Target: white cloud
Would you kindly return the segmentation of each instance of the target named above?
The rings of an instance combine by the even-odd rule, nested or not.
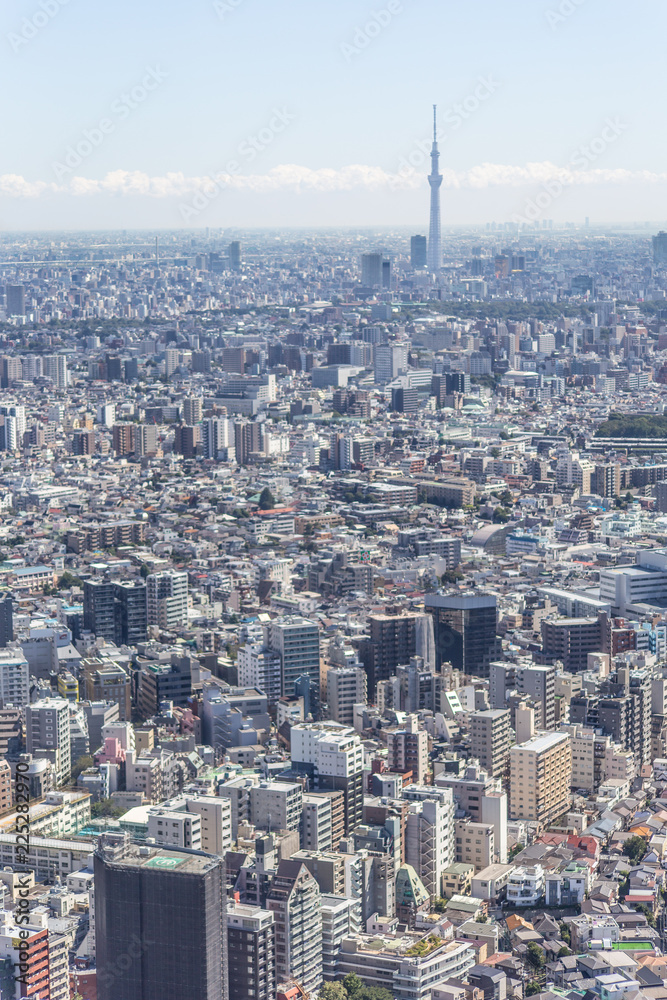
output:
[[[328,168],[313,169],[295,164],[284,164],[273,168],[264,174],[217,175],[188,177],[181,172],[168,173],[163,176],[152,176],[139,171],[115,170],[99,180],[74,175],[64,184],[27,180],[19,175],[10,174],[0,175],[0,197],[15,199],[37,198],[46,195],[140,197],[156,199],[179,198],[210,189],[213,181],[232,190],[265,193],[285,191],[326,193],[365,190],[371,192],[387,190],[415,189],[426,185],[425,171],[421,168],[392,173],[375,166],[353,164],[338,169]],[[655,184],[667,181],[667,174],[641,170],[591,168],[587,170],[577,170],[546,161],[529,163],[523,166],[488,163],[483,163],[461,172],[444,170],[443,188],[483,189],[497,187],[515,188],[542,184],[555,179],[568,186],[623,184],[632,183]]]

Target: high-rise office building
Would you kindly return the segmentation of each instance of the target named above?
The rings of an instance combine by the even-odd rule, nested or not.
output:
[[[11,594],[5,594],[0,599],[0,647],[6,647],[13,639],[13,599]]]
[[[25,287],[22,285],[8,285],[6,289],[7,315],[11,317],[25,315],[26,310],[25,301]]]
[[[227,998],[227,955],[225,917],[226,901],[224,862],[222,858],[197,851],[178,851],[160,848],[130,846],[125,835],[103,835],[95,855],[95,921],[98,1000],[181,1000],[186,991],[189,1000],[222,1000]]]
[[[431,172],[428,179],[431,190],[430,203],[430,213],[428,251],[428,265],[431,270],[436,271],[440,269],[442,264],[441,216],[440,201],[440,188],[444,177],[439,173],[439,151],[437,139],[437,128],[436,105],[433,109],[433,140],[431,152]]]
[[[392,395],[391,408],[393,412],[412,414],[416,413],[419,407],[419,394],[417,388],[413,388],[400,386],[392,389]]]
[[[229,260],[231,268],[235,270],[241,269],[242,261],[242,249],[240,241],[232,241],[229,246]]]
[[[407,348],[406,344],[378,344],[375,350],[374,369],[375,384],[386,385],[398,376],[406,374],[408,369]]]
[[[281,658],[281,695],[291,696],[295,694],[295,683],[304,675],[309,678],[311,695],[310,700],[314,717],[319,707],[320,669],[320,641],[319,626],[316,622],[296,616],[288,616],[273,620],[269,629],[269,648]]]
[[[160,573],[150,574],[146,579],[147,615],[148,624],[157,625],[166,629],[174,629],[184,627],[188,620],[188,573],[169,570]]]
[[[26,739],[28,752],[36,756],[47,755],[51,758],[58,784],[63,784],[69,780],[71,772],[70,719],[70,706],[67,700],[59,698],[46,698],[26,706]]]
[[[378,252],[362,254],[361,259],[361,282],[363,286],[370,288],[382,286],[382,278],[383,254]]]
[[[472,676],[489,677],[489,663],[501,655],[500,641],[496,635],[497,621],[497,601],[494,595],[463,595],[447,596],[432,594],[425,597],[425,609],[433,618],[436,653],[436,666],[439,670],[443,663],[450,662],[454,668]]]
[[[411,264],[413,268],[422,268],[427,266],[427,238],[422,235],[415,235],[411,237]]]
[[[657,235],[652,238],[653,255],[654,263],[661,265],[667,264],[667,232],[661,231]]]

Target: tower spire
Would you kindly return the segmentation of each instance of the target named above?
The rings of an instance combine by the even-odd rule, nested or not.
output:
[[[431,190],[430,219],[428,249],[428,266],[433,271],[438,271],[442,264],[441,218],[440,203],[440,189],[443,178],[439,171],[439,151],[437,139],[437,105],[433,104],[433,142],[431,154],[431,172],[428,179]]]

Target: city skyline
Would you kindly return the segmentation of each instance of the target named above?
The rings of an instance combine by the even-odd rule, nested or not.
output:
[[[549,4],[529,11],[517,0],[499,11],[488,2],[472,10],[390,0],[377,9],[361,10],[352,0],[318,5],[317,13],[296,0],[287,12],[265,7],[258,23],[255,0],[218,0],[186,14],[174,3],[158,6],[151,0],[137,12],[124,0],[99,17],[52,0],[54,15],[4,10],[1,21],[7,53],[2,73],[20,94],[7,113],[5,144],[0,159],[0,224],[3,229],[194,228],[213,226],[424,225],[430,132],[426,109],[435,102],[440,109],[444,217],[454,225],[513,220],[547,189],[560,191],[546,206],[546,217],[559,221],[625,222],[659,220],[667,182],[654,115],[639,89],[644,65],[659,59],[658,40],[665,13],[648,0],[639,6],[655,30],[646,33],[641,47],[625,44],[632,36],[619,1],[610,0],[603,20],[595,3]],[[623,51],[622,70],[614,58],[592,65],[587,45],[591,36],[608,52]],[[223,174],[225,188],[193,215],[186,209]],[[94,41],[100,31],[110,43],[101,54]],[[477,16],[484,17],[485,31],[477,32]],[[456,42],[475,36],[474,47]],[[37,82],[49,78],[47,94]]]

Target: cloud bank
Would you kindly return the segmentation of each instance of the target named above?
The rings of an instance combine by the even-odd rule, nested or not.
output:
[[[50,195],[84,197],[104,195],[114,197],[179,198],[209,189],[214,181],[228,189],[261,194],[285,191],[296,193],[328,193],[358,191],[376,192],[420,189],[426,185],[425,171],[407,168],[391,173],[379,167],[355,164],[336,169],[328,168],[313,169],[295,164],[283,164],[275,167],[263,174],[232,175],[222,172],[199,176],[187,176],[181,172],[171,172],[161,176],[152,176],[140,171],[114,170],[98,180],[73,174],[63,182],[32,181],[15,174],[0,175],[0,197],[12,199],[35,199]],[[591,168],[579,170],[545,161],[516,165],[483,163],[462,172],[443,170],[443,187],[450,189],[516,188],[547,183],[556,180],[565,186],[601,185],[636,183],[655,184],[667,182],[667,174],[643,170]]]

